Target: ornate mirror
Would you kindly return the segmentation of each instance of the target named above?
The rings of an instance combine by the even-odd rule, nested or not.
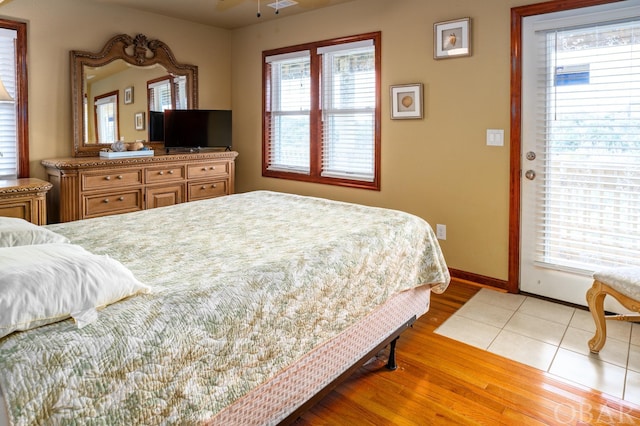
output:
[[[71,74],[74,156],[94,156],[117,140],[128,142],[141,141],[155,149],[162,149],[162,111],[167,108],[180,109],[195,109],[198,105],[198,70],[196,65],[178,63],[169,47],[159,40],[147,40],[146,36],[139,34],[134,38],[122,33],[110,39],[100,52],[70,51]]]

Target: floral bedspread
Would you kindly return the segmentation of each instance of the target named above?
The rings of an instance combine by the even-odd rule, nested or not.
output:
[[[89,424],[197,424],[207,419],[320,344],[341,332],[394,294],[418,285],[432,283],[434,292],[443,292],[450,281],[447,268],[434,234],[428,224],[416,216],[397,211],[265,191],[258,191],[133,213],[47,226],[94,253],[108,254],[128,267],[139,280],[154,287],[153,293],[135,296],[101,309],[98,321],[79,330],[72,319],[0,339],[0,384],[13,424],[75,424],[80,419],[90,419]]]

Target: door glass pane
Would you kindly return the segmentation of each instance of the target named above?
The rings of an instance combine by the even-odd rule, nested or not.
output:
[[[539,177],[541,186],[538,195],[536,260],[540,264],[574,269],[590,272],[600,267],[638,263],[640,254],[640,21],[626,21],[539,33],[539,52],[545,56],[538,63],[543,64],[539,76],[539,114],[537,122],[538,151],[543,155],[544,169]]]

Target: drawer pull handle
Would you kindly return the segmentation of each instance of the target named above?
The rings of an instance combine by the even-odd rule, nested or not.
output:
[[[216,169],[215,166],[213,166],[209,169],[214,170]]]
[[[206,167],[202,167],[201,171],[202,169],[202,171],[206,171]]]
[[[111,176],[105,176],[105,178],[104,179],[108,181],[112,180],[111,179]]]
[[[169,170],[168,174],[169,173],[170,174],[174,174],[174,171],[173,170]]]
[[[118,175],[117,178],[117,179],[122,180],[123,178],[123,176],[122,175]]]
[[[122,196],[121,196],[117,199],[120,201],[124,201],[124,197]]]
[[[212,184],[212,188],[217,188],[217,185],[216,184]]]
[[[109,203],[109,199],[107,198],[103,200],[103,203],[106,203],[104,204]]]
[[[164,175],[164,171],[159,171],[159,175]]]
[[[203,185],[201,188],[201,190],[206,190],[206,186]]]

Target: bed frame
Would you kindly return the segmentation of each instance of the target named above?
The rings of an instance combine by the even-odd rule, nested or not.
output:
[[[396,354],[396,344],[401,334],[407,329],[412,327],[417,318],[415,315],[364,356],[356,363],[346,370],[338,377],[296,410],[280,423],[280,425],[288,425],[293,423],[302,415],[336,388],[369,360],[389,345],[390,349],[389,356],[386,366],[387,369],[393,371],[397,369]]]

